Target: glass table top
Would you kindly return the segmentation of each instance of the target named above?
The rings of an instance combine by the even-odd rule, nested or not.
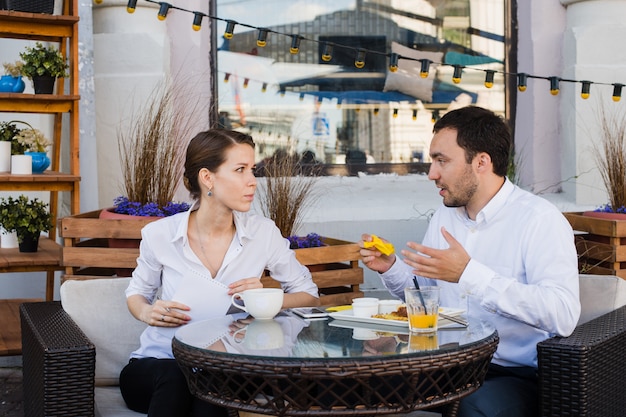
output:
[[[279,358],[299,360],[304,359],[309,360],[335,358],[357,358],[387,357],[397,355],[429,355],[457,350],[462,347],[477,343],[493,334],[495,329],[486,322],[470,322],[467,327],[456,326],[448,326],[430,334],[410,334],[408,327],[363,323],[330,318],[305,320],[289,310],[284,310],[273,319],[269,320],[255,320],[244,313],[224,316],[188,324],[177,330],[175,337],[178,341],[190,347],[217,354],[224,353],[254,357]]]

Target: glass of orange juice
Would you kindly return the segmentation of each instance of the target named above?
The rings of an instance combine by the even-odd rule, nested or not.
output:
[[[428,351],[439,349],[437,332],[431,332],[429,333],[411,333],[409,337],[409,345],[408,349],[409,353],[413,352]]]
[[[410,331],[413,333],[429,333],[436,332],[437,328],[439,309],[439,287],[435,286],[426,286],[419,289],[413,287],[404,289]]]

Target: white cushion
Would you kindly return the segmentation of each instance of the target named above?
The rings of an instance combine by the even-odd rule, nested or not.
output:
[[[579,278],[580,288],[581,314],[579,321],[579,325],[616,309],[626,304],[626,280],[613,275],[592,275],[580,274]]]
[[[137,320],[130,314],[126,303],[125,290],[128,286],[130,278],[104,278],[85,280],[67,280],[60,286],[60,293],[62,306],[96,347],[96,359],[95,382],[97,386],[119,384],[119,372],[128,362],[130,353],[138,348],[140,335],[147,325]]]
[[[443,52],[435,52],[423,51],[412,49],[395,42],[392,42],[391,48],[393,52],[405,57],[417,60],[422,59],[428,59],[435,63],[430,66],[429,74],[427,78],[421,78],[420,74],[421,68],[421,62],[407,59],[400,59],[397,72],[389,72],[388,70],[383,91],[397,91],[414,97],[426,102],[432,102],[433,86],[437,70],[437,66],[442,62],[443,56]]]

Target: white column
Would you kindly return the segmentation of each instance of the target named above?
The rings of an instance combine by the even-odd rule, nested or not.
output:
[[[567,7],[563,50],[564,78],[579,80],[588,80],[600,83],[626,83],[626,49],[623,44],[626,37],[626,0],[559,0]],[[573,195],[577,204],[601,205],[607,202],[607,195],[597,168],[591,144],[599,142],[601,133],[599,118],[602,109],[611,112],[626,112],[626,97],[617,103],[611,100],[613,86],[591,85],[591,96],[586,101],[580,98],[580,84],[565,94],[561,110],[562,134],[564,142],[563,163],[563,179],[578,177],[564,183],[566,192]]]
[[[552,96],[549,91],[549,83],[545,80],[528,78],[528,89],[524,92],[518,92],[515,136],[517,161],[520,174],[520,185],[534,192],[554,192],[560,188],[560,134],[559,107],[562,95]],[[562,71],[561,51],[562,47],[562,35],[565,19],[565,10],[558,0],[530,0],[518,3],[518,72],[542,76],[560,76]]]

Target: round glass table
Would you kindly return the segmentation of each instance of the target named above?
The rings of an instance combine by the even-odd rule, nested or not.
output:
[[[485,322],[469,323],[468,327],[446,328],[427,335],[410,334],[407,326],[393,326],[331,319],[304,320],[287,309],[271,320],[255,320],[243,314],[225,316],[186,325],[177,331],[172,343],[174,355],[185,375],[192,393],[201,399],[232,409],[281,416],[371,415],[409,412],[414,410],[440,407],[444,415],[456,415],[459,400],[480,387],[498,343],[497,331]]]

